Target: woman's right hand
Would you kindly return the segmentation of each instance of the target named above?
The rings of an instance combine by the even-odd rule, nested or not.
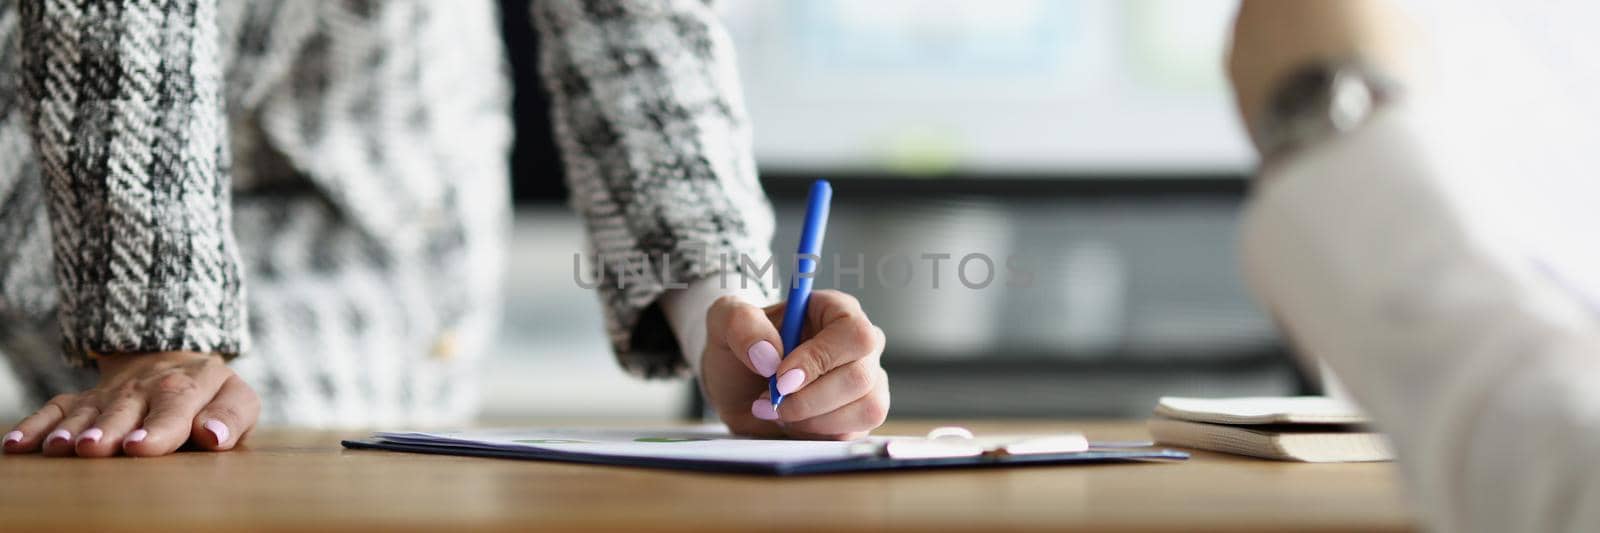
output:
[[[107,355],[98,359],[101,376],[95,388],[79,393],[58,395],[5,435],[3,445],[5,453],[29,453],[42,450],[46,456],[106,457],[121,452],[131,456],[156,456],[170,454],[189,441],[199,448],[214,451],[231,450],[255,425],[261,408],[258,396],[218,355],[192,352],[164,352],[144,354]]]

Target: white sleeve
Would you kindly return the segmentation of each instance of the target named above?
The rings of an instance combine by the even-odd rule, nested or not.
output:
[[[662,296],[661,305],[695,378],[700,378],[701,356],[707,341],[706,316],[711,305],[722,296],[735,296],[746,302],[759,307],[765,307],[772,303],[759,286],[764,283],[771,283],[764,279],[746,279],[734,274],[720,274],[703,278],[690,283],[685,288],[668,290]]]
[[[1591,531],[1600,528],[1600,331],[1595,300],[1567,282],[1553,258],[1529,251],[1525,219],[1546,216],[1527,201],[1530,188],[1547,195],[1576,194],[1522,181],[1537,165],[1508,154],[1490,154],[1417,109],[1394,108],[1359,130],[1301,154],[1265,175],[1247,207],[1242,229],[1243,265],[1254,293],[1286,327],[1301,352],[1326,362],[1393,440],[1414,501],[1432,529],[1443,531]],[[1592,178],[1568,174],[1566,184]],[[1511,130],[1490,137],[1514,137]]]

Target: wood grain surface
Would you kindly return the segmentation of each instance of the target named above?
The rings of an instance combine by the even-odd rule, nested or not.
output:
[[[346,450],[337,441],[366,433],[258,429],[241,449],[226,453],[183,452],[169,457],[86,459],[12,455],[0,457],[0,530],[172,531],[177,530],[524,530],[528,529],[926,531],[952,530],[1247,531],[1388,531],[1414,528],[1390,464],[1294,464],[1197,452],[1189,462],[843,474],[785,478]],[[1147,439],[1143,422],[957,422],[982,434],[1081,430],[1093,440]],[[881,434],[920,434],[951,421],[893,421]]]

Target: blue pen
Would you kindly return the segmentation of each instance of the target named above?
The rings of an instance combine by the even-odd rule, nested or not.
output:
[[[800,343],[802,328],[818,265],[831,202],[832,188],[827,180],[817,180],[813,185],[809,194],[806,214],[797,250],[796,272],[792,277],[780,333],[783,345],[782,356],[786,357]],[[783,398],[777,387],[777,373],[768,378],[772,408],[777,409]]]

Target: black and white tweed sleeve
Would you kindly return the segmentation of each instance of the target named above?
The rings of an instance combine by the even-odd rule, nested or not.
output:
[[[68,359],[87,365],[94,354],[186,350],[234,355],[246,348],[247,334],[240,270],[231,229],[227,149],[216,0],[26,0],[21,3],[25,94],[46,192],[60,298],[59,315]]]
[[[759,266],[769,257],[773,215],[758,181],[752,154],[750,125],[743,108],[730,41],[710,5],[701,0],[536,0],[531,10],[540,37],[542,74],[551,97],[555,137],[563,158],[574,205],[585,221],[593,253],[607,271],[598,288],[607,314],[608,332],[620,362],[632,373],[652,377],[682,374],[688,367],[658,303],[665,290],[714,275],[759,277],[740,258],[749,257]],[[770,296],[771,286],[757,283]]]

